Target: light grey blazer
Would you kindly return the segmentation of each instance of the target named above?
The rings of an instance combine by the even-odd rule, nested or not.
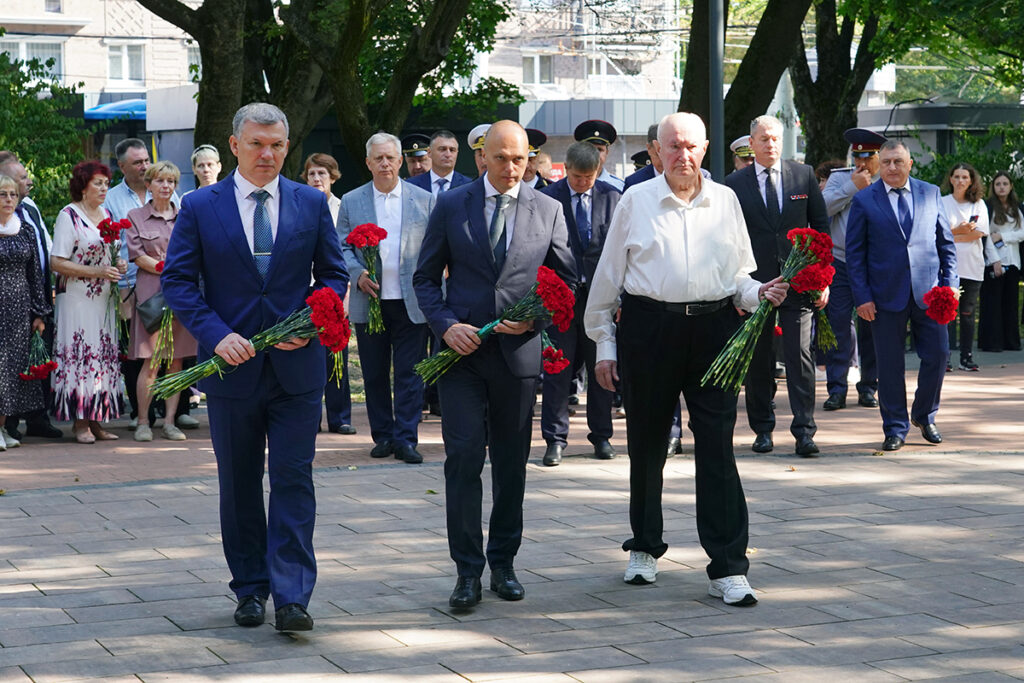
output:
[[[399,276],[402,295],[410,321],[420,325],[427,321],[420,310],[412,284],[412,277],[416,267],[428,220],[434,204],[434,198],[432,194],[408,183],[402,183],[402,220]],[[337,230],[341,243],[344,259],[350,278],[349,318],[354,323],[368,323],[368,296],[358,289],[357,284],[360,274],[367,269],[361,250],[347,244],[345,240],[351,230],[364,223],[377,223],[373,194],[372,181],[343,195],[337,221]],[[378,258],[377,272],[381,274],[381,264]]]

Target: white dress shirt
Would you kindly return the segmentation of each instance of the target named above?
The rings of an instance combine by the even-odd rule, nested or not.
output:
[[[431,192],[436,198],[439,193],[438,181],[442,179],[448,181],[444,188],[447,191],[452,189],[452,183],[454,175],[454,169],[445,176],[439,176],[432,168],[429,172],[430,176],[430,182]]]
[[[254,253],[254,214],[257,202],[255,198],[250,197],[252,192],[262,189],[269,193],[269,197],[264,201],[264,207],[270,223],[273,241],[276,241],[280,211],[279,175],[262,187],[256,186],[241,175],[237,169],[234,172],[235,197],[243,229],[250,251]]]
[[[914,202],[909,180],[909,177],[905,184],[900,189],[890,185],[883,180],[883,184],[888,199],[898,224],[899,220],[899,214],[898,203],[899,193],[894,193],[890,190],[897,189],[907,190],[902,193],[908,206],[912,218],[914,215]]]
[[[770,168],[772,172],[772,177],[778,201],[780,215],[782,210],[783,200],[782,173],[781,174],[782,164],[781,159],[770,167],[764,167],[755,160],[754,165],[760,194],[763,201],[767,202],[765,193],[766,177],[765,170]]]
[[[341,202],[340,198],[332,194],[328,194],[327,200],[329,209],[332,218],[332,222],[336,227],[339,213],[340,212]]]
[[[1000,261],[998,251],[989,239],[978,239],[968,242],[954,242],[956,249],[957,274],[963,279],[983,281],[985,264]],[[987,208],[983,200],[972,202],[958,202],[951,194],[941,197],[942,209],[945,213],[951,229],[977,215],[975,228],[986,235],[990,234]]]
[[[505,209],[506,233],[506,250],[511,243],[516,219],[519,191],[523,183],[519,182],[505,194],[510,198],[509,204]],[[491,220],[497,206],[496,196],[501,193],[490,183],[487,173],[483,177],[483,182],[485,189],[484,215],[486,228],[490,229]]]
[[[587,334],[597,345],[596,360],[616,360],[616,349],[614,316],[622,292],[666,302],[713,302],[730,296],[737,307],[753,311],[757,306],[760,283],[748,275],[757,268],[739,200],[731,189],[703,177],[701,191],[688,203],[673,193],[663,175],[649,181],[635,185],[619,201],[604,241],[604,247],[591,286],[584,320]]]
[[[1004,245],[997,248],[1001,263],[1004,267],[1013,266],[1020,269],[1021,263],[1019,245],[1024,239],[1024,224],[1020,210],[1014,207],[1013,214],[1007,216],[1007,222],[1003,224],[990,223],[990,229],[994,232],[998,232],[1002,238]]]
[[[387,231],[387,236],[380,244],[380,256],[383,270],[379,273],[380,295],[381,300],[402,299],[400,272],[402,216],[402,181],[398,181],[391,191],[386,193],[382,192],[373,184],[372,188],[377,225]]]

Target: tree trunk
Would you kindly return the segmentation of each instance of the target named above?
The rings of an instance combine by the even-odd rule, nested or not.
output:
[[[709,51],[710,47],[710,15],[709,0],[694,0],[690,34],[688,42],[681,95],[677,110],[693,113],[700,116],[710,130],[710,91],[708,83],[709,79],[710,59]]]
[[[878,17],[872,15],[865,20],[854,62],[851,66],[850,53],[855,34],[856,18],[845,17],[840,28],[835,0],[821,0],[816,7],[816,39],[818,63],[817,79],[812,82],[802,38],[794,52],[790,66],[794,89],[794,98],[807,144],[805,162],[813,166],[830,159],[846,160],[848,144],[843,137],[844,130],[857,126],[857,107],[865,87],[873,72],[879,55],[871,51],[870,44],[878,29]]]

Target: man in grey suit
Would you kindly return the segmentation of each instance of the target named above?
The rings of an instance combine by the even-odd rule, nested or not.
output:
[[[520,182],[529,156],[526,130],[513,121],[499,121],[488,130],[484,144],[485,174],[475,181],[441,194],[430,219],[413,280],[420,306],[435,334],[464,358],[440,378],[445,465],[447,524],[450,553],[459,575],[448,605],[457,609],[469,609],[481,601],[481,576],[486,562],[491,568],[490,588],[503,600],[521,600],[525,595],[512,566],[522,540],[524,490],[536,393],[536,379],[541,369],[541,331],[545,323],[503,321],[483,343],[475,333],[530,291],[541,265],[550,267],[572,287],[575,282],[575,261],[570,249],[561,204]],[[489,450],[493,496],[486,554],[483,549],[481,472]]]
[[[372,174],[372,181],[344,195],[341,200],[337,227],[347,268],[351,275],[350,318],[355,327],[365,389],[367,412],[375,445],[370,454],[373,458],[395,457],[411,464],[422,463],[422,456],[416,451],[423,386],[413,367],[424,357],[428,329],[412,286],[412,279],[434,199],[430,193],[400,180],[401,148],[399,139],[387,133],[376,133],[366,142],[366,163]],[[387,231],[387,238],[381,242],[376,282],[370,279],[361,250],[344,243],[353,228],[365,223],[374,223]],[[367,329],[370,297],[379,299],[385,330],[371,335]],[[392,397],[391,376],[392,364],[394,371],[394,392]]]

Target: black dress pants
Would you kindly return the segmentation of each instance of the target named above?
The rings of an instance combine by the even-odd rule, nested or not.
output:
[[[663,470],[672,418],[679,394],[683,394],[693,431],[694,443],[697,532],[702,546],[711,560],[706,570],[711,579],[747,574],[748,514],[733,451],[733,435],[736,418],[737,396],[712,385],[701,386],[702,376],[738,326],[738,315],[731,305],[706,315],[690,316],[660,308],[658,303],[624,294],[618,332],[619,373],[623,381],[623,399],[626,412],[628,450],[630,458],[630,520],[633,536],[622,545],[624,550],[644,551],[658,558],[665,553],[662,510]]]

